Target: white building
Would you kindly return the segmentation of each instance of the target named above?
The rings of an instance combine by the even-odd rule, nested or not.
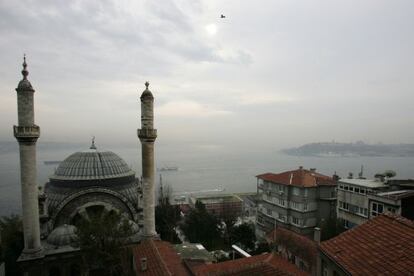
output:
[[[338,181],[337,192],[337,215],[338,219],[343,219],[345,228],[350,228],[363,223],[369,219],[383,213],[388,212],[395,213],[409,218],[413,216],[413,210],[414,190],[400,190],[397,184],[392,186],[378,179],[341,179]]]

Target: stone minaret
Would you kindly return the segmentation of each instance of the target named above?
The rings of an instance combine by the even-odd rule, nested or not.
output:
[[[23,254],[33,254],[41,251],[39,220],[38,199],[37,173],[36,164],[36,142],[40,135],[40,128],[34,122],[34,105],[33,100],[35,91],[27,78],[29,73],[27,70],[26,58],[24,57],[23,69],[22,72],[23,78],[19,83],[16,89],[17,93],[18,117],[18,126],[14,126],[14,135],[19,143],[20,159],[21,186],[22,202],[22,213],[24,240],[24,247]]]
[[[154,185],[155,181],[154,150],[154,143],[157,136],[157,130],[153,128],[154,122],[154,112],[153,108],[154,98],[152,94],[148,88],[149,84],[147,81],[145,84],[146,88],[143,92],[140,98],[141,100],[141,129],[138,129],[138,136],[142,145],[142,174],[144,210],[143,209],[144,221],[144,237],[156,237],[157,235],[155,228],[155,194]]]

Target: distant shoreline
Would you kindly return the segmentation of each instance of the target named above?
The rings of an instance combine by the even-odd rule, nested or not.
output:
[[[362,142],[350,143],[324,142],[317,143],[310,143],[297,147],[280,150],[284,153],[293,156],[301,156],[324,157],[400,157],[414,157],[414,144],[366,144]]]

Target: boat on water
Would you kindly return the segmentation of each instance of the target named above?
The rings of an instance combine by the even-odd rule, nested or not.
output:
[[[179,168],[175,166],[167,166],[158,168],[157,167],[157,171],[178,171]]]
[[[44,165],[55,165],[60,163],[63,161],[44,161]]]

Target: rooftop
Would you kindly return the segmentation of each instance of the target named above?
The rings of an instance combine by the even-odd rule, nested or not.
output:
[[[270,173],[261,174],[256,176],[257,178],[274,183],[285,185],[288,185],[302,187],[308,187],[306,188],[321,186],[336,186],[334,179],[332,177],[321,174],[312,169],[313,170],[306,170],[299,166],[299,169],[290,171],[283,172],[278,174]]]
[[[220,275],[244,275],[248,276],[255,275],[260,275],[264,276],[269,275],[281,275],[285,276],[294,275],[310,275],[305,272],[300,270],[294,265],[276,254],[270,253],[249,257],[213,264],[207,264],[194,267],[193,272],[196,276],[205,275],[211,276]]]
[[[321,243],[320,247],[322,252],[348,272],[353,275],[410,275],[414,274],[414,243],[414,223],[411,221],[400,216],[391,214],[383,214],[374,218],[363,224],[349,230],[332,239]]]
[[[376,194],[378,196],[388,198],[395,200],[399,200],[400,199],[409,197],[414,196],[414,190],[396,190],[398,191],[393,191],[383,192]]]
[[[140,275],[163,276],[166,275],[190,275],[189,271],[185,267],[180,257],[169,242],[158,240],[143,240],[140,244],[134,247],[133,251],[135,260],[137,274]],[[141,259],[146,257],[146,270],[142,271],[141,266]]]
[[[388,187],[386,184],[378,180],[366,179],[360,179],[354,178],[356,179],[340,179],[338,182],[346,184],[350,184],[364,187],[369,188],[377,188]]]
[[[242,200],[239,196],[232,194],[224,194],[220,195],[208,195],[192,196],[191,199],[195,204],[196,199],[201,201],[205,204],[209,203],[210,204],[214,203],[231,202],[242,202]]]
[[[199,244],[189,243],[185,243],[181,244],[175,244],[174,247],[180,257],[187,260],[189,259],[198,260],[202,260],[206,262],[210,262],[210,263],[215,261],[215,259],[212,254],[205,249],[203,245]]]

